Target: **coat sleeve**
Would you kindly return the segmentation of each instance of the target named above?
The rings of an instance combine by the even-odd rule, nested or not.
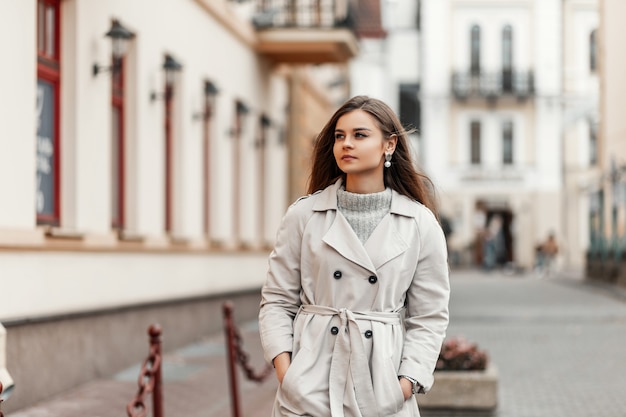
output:
[[[260,335],[266,361],[270,362],[281,352],[292,352],[293,346],[293,320],[300,306],[301,281],[300,270],[301,245],[304,217],[298,203],[294,203],[287,211],[278,230],[274,249],[269,256],[267,278],[262,288],[259,318]]]
[[[446,241],[442,229],[433,214],[427,211],[418,222],[419,232],[419,253],[417,267],[407,294],[407,309],[405,323],[406,332],[402,360],[398,374],[410,376],[417,380],[423,387],[425,393],[432,387],[434,380],[433,373],[436,365],[449,321],[449,314],[448,307],[450,291]]]

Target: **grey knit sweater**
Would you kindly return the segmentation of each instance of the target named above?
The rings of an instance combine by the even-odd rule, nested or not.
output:
[[[338,191],[337,195],[338,199],[338,207],[362,243],[364,244],[383,217],[388,213],[390,209],[392,193],[390,187],[381,192],[368,194],[359,194],[346,191],[342,186]]]

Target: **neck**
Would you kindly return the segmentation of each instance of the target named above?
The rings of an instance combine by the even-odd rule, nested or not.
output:
[[[368,194],[380,192],[384,191],[385,189],[384,181],[382,175],[377,178],[366,178],[358,177],[347,175],[345,185],[345,190],[352,193],[363,194]]]

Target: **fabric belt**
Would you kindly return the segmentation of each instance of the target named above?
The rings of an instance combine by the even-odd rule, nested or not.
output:
[[[363,417],[378,417],[378,410],[369,368],[369,361],[366,355],[357,320],[366,320],[378,322],[385,324],[400,324],[400,312],[354,312],[344,308],[338,309],[330,307],[317,305],[301,305],[299,313],[341,317],[341,326],[336,337],[330,368],[329,385],[330,408],[332,417],[344,417],[343,401],[349,375],[353,384],[358,405]]]

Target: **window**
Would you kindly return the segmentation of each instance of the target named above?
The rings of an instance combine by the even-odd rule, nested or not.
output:
[[[598,143],[597,142],[597,124],[593,121],[589,121],[589,163],[592,167],[597,164]]]
[[[264,115],[259,120],[259,125],[258,136],[254,146],[257,153],[258,168],[257,177],[257,185],[259,200],[257,203],[258,229],[258,234],[261,239],[264,239],[265,235],[265,220],[266,210],[265,212],[267,192],[265,182],[267,175],[266,169],[267,165],[267,149],[269,130],[272,124],[270,119]]]
[[[112,122],[111,130],[112,134],[111,141],[112,148],[111,159],[112,164],[111,169],[112,178],[111,185],[111,223],[113,228],[120,229],[124,229],[124,156],[125,152],[124,129],[124,61],[121,57],[116,65],[119,69],[112,72],[112,96],[111,109]]]
[[[421,129],[420,120],[420,105],[419,94],[420,88],[419,84],[401,84],[400,87],[399,97],[400,109],[400,119],[403,125],[404,126],[410,129],[417,129],[418,131]]]
[[[502,161],[504,165],[509,165],[513,164],[513,121],[505,121],[502,126]]]
[[[210,236],[210,211],[211,197],[210,182],[211,178],[210,171],[210,161],[212,152],[211,145],[212,138],[211,135],[211,130],[215,105],[215,97],[217,93],[217,89],[213,83],[209,81],[205,81],[204,86],[204,105],[203,118],[204,122],[203,127],[203,175],[202,179],[203,183],[203,228],[205,235]]]
[[[167,79],[165,84],[164,105],[164,121],[165,143],[165,228],[168,233],[172,231],[173,217],[173,174],[174,148],[173,125],[173,101],[174,87],[172,81]]]
[[[471,29],[471,36],[470,43],[471,41],[470,49],[471,47],[470,65],[471,75],[478,75],[480,72],[480,47],[481,49],[480,40],[480,27],[477,25],[473,25]]]
[[[503,28],[502,35],[502,87],[504,92],[511,92],[513,89],[513,34],[511,25],[507,25]]]
[[[36,101],[37,123],[36,160],[36,206],[37,224],[59,225],[60,219],[60,184],[59,177],[60,173],[59,118],[60,102],[59,97],[61,72],[59,47],[60,43],[60,0],[37,0],[37,90]]]
[[[241,143],[243,136],[243,129],[245,121],[245,117],[250,111],[248,107],[241,101],[236,101],[236,107],[233,134],[233,172],[233,209],[234,217],[233,230],[235,239],[240,240],[240,234],[241,200],[240,196],[241,188]]]
[[[596,72],[597,68],[597,30],[594,29],[590,34],[589,41],[589,64],[591,72]]]
[[[481,164],[481,125],[480,121],[473,120],[470,125],[470,160],[471,164],[476,165]]]

